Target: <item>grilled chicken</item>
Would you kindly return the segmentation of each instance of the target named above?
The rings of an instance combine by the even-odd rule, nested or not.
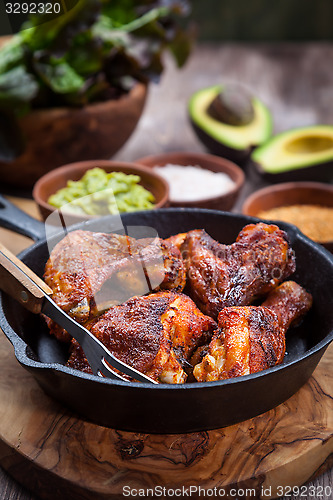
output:
[[[178,233],[178,234],[170,236],[170,237],[165,240],[165,241],[170,243],[175,246],[181,251],[182,247],[183,244],[187,235],[187,233]]]
[[[52,288],[54,301],[76,320],[87,327],[116,357],[161,383],[184,383],[189,375],[198,381],[214,381],[257,372],[282,362],[285,351],[285,333],[289,326],[302,319],[311,306],[311,295],[293,281],[279,284],[295,271],[295,259],[285,233],[276,226],[261,223],[245,226],[232,245],[223,245],[213,239],[203,230],[195,230],[173,236],[167,239],[135,239],[127,236],[79,231],[71,232],[55,246],[47,263],[44,276],[46,283]],[[67,333],[46,317],[51,332],[59,339],[70,343],[69,367],[92,373],[81,346]],[[253,302],[268,295],[262,306],[250,306]],[[186,291],[192,298],[180,293],[186,286]]]
[[[159,292],[143,297],[135,297],[120,305],[114,306],[86,327],[119,359],[159,382],[168,383],[184,383],[187,377],[185,370],[193,351],[200,345],[208,342],[217,326],[213,319],[202,314],[190,298],[185,295],[172,292]],[[86,372],[92,372],[81,348],[76,341],[72,340],[71,355],[67,365]]]
[[[285,333],[290,326],[301,320],[312,305],[312,297],[299,285],[291,280],[282,284],[270,293],[266,301],[260,306],[242,306],[226,307],[219,313],[218,320],[219,327],[209,345],[208,352],[203,358],[201,362],[194,367],[193,373],[196,381],[215,381],[254,373],[276,365],[282,362],[285,352]]]
[[[181,246],[182,255],[185,262],[187,273],[187,287],[189,294],[203,313],[212,316],[215,320],[219,313],[224,307],[249,305],[257,299],[266,295],[280,283],[295,271],[295,259],[288,242],[286,233],[274,225],[259,223],[246,226],[239,234],[235,243],[228,245],[220,244],[212,238],[203,230],[195,230],[188,232]],[[183,235],[179,235],[180,241]]]
[[[160,290],[182,291],[185,285],[185,268],[179,251],[172,243],[157,239],[136,239],[126,236],[114,234],[95,233],[88,231],[79,230],[70,233],[55,246],[46,265],[44,277],[45,281],[53,291],[53,300],[64,310],[80,323],[84,323],[100,314],[109,307],[123,302],[134,296]],[[71,337],[53,322],[47,319],[51,331],[59,340],[70,341]]]

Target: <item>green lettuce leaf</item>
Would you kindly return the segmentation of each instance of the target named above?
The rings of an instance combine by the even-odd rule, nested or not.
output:
[[[4,73],[0,74],[0,108],[17,107],[22,103],[27,103],[33,99],[37,95],[38,89],[38,84],[35,78],[29,73],[23,65],[14,68]]]
[[[0,52],[0,74],[8,71],[14,67],[23,63],[24,55],[24,48],[22,44],[22,41],[19,35],[16,35],[3,46]]]
[[[78,74],[67,62],[61,61],[63,62],[52,62],[47,63],[41,62],[36,62],[35,65],[38,74],[45,84],[55,92],[61,94],[67,94],[79,91],[83,86],[86,80]]]
[[[18,115],[35,108],[61,106],[81,106],[93,101],[115,98],[129,90],[135,81],[157,80],[163,69],[163,53],[167,50],[171,51],[179,66],[183,65],[190,51],[191,41],[186,31],[180,27],[178,20],[179,16],[188,15],[189,1],[183,0],[79,0],[75,6],[65,14],[49,21],[41,16],[33,16],[21,32],[13,38],[11,42],[0,50],[0,110],[8,107],[8,103],[14,104],[14,112]]]

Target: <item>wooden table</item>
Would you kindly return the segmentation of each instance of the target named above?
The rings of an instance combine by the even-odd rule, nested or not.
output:
[[[126,145],[115,157],[120,160],[133,160],[142,156],[163,151],[203,151],[203,147],[197,140],[188,123],[186,105],[189,96],[197,89],[220,82],[237,81],[245,84],[271,108],[274,119],[275,131],[281,131],[293,127],[322,123],[333,123],[333,72],[332,68],[333,52],[333,44],[315,43],[299,45],[284,44],[274,45],[242,45],[221,44],[216,46],[204,45],[197,47],[185,69],[177,71],[171,61],[167,59],[167,69],[159,86],[151,85],[149,98],[144,114],[136,131]],[[0,469],[0,500],[33,500],[37,498],[23,489]],[[29,244],[29,240],[0,229],[0,238],[11,250],[18,252]],[[329,486],[333,489],[333,469],[310,483],[318,491],[318,487]],[[15,202],[33,215],[38,214],[32,201],[15,198]],[[331,497],[319,494],[314,496],[309,493],[293,500],[331,500]],[[251,179],[245,187],[236,208],[240,207],[242,201],[250,191],[257,187]]]

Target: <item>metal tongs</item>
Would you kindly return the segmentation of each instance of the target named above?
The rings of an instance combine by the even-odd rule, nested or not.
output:
[[[0,289],[4,291],[20,303],[28,310],[36,314],[42,313],[53,320],[60,326],[70,333],[82,348],[89,363],[94,375],[102,376],[125,381],[129,381],[121,374],[126,374],[135,380],[141,382],[148,382],[158,384],[153,379],[145,375],[116,358],[94,335],[64,312],[51,298],[53,291],[30,269],[12,253],[0,243]]]

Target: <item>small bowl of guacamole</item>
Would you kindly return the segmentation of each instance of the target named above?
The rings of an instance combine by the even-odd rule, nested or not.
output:
[[[121,213],[149,210],[166,206],[168,202],[169,190],[167,182],[150,168],[131,163],[102,160],[93,160],[69,164],[58,168],[49,172],[38,180],[33,189],[33,197],[38,205],[44,221],[55,210],[59,210],[70,217],[73,222],[85,220],[92,218]]]

